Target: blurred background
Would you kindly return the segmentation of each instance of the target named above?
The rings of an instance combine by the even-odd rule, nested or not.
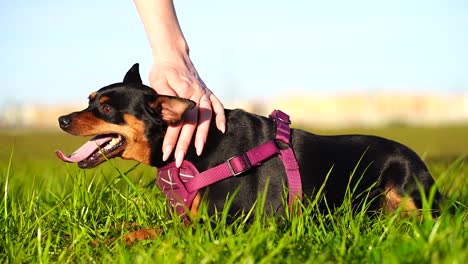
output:
[[[294,126],[319,134],[373,134],[393,139],[409,146],[424,159],[444,194],[461,201],[468,200],[468,168],[465,164],[468,150],[468,4],[465,0],[311,1],[240,0],[236,1],[174,0],[181,25],[190,46],[192,59],[202,78],[228,108],[240,108],[266,115],[274,109],[280,109],[291,115]],[[151,50],[132,0],[67,1],[51,0],[0,1],[0,184],[5,191],[7,186],[17,194],[41,192],[46,196],[55,191],[61,193],[66,186],[82,177],[67,177],[75,175],[117,177],[114,164],[123,171],[133,171],[130,175],[135,181],[154,183],[154,168],[140,166],[134,170],[135,162],[117,159],[91,170],[79,170],[75,164],[65,164],[55,157],[54,151],[58,149],[70,154],[86,140],[58,130],[57,116],[84,108],[90,93],[108,84],[120,81],[133,63],[138,62],[145,83],[152,63]]]
[[[408,136],[402,132],[387,133],[389,127],[417,127],[421,129],[435,129],[432,138],[419,139],[424,154],[430,142],[440,141],[436,150],[446,146],[445,138],[455,137],[452,147],[458,149],[456,153],[466,154],[468,127],[468,5],[466,1],[456,0],[375,1],[369,0],[345,1],[276,1],[272,0],[208,1],[175,0],[176,9],[183,30],[191,49],[191,56],[202,78],[228,108],[240,107],[263,115],[278,107],[290,114],[294,124],[315,132],[334,133],[348,132],[346,128],[365,128],[387,136],[393,136],[405,140]],[[102,0],[98,1],[19,0],[0,2],[0,53],[0,130],[5,143],[7,133],[58,130],[57,119],[59,115],[85,107],[88,95],[103,86],[120,80],[133,63],[139,62],[143,80],[146,84],[152,60],[149,45],[133,1]],[[435,128],[450,127],[442,132]],[[421,132],[414,132],[416,140]],[[439,133],[441,138],[434,140]]]

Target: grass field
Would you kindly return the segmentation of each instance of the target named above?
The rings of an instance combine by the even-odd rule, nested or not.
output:
[[[399,219],[397,214],[371,218],[361,212],[352,213],[348,201],[335,211],[327,213],[320,212],[312,205],[304,208],[301,216],[282,217],[278,220],[266,217],[258,218],[248,227],[245,223],[246,216],[241,217],[231,224],[227,224],[224,215],[209,218],[205,212],[188,227],[166,215],[164,199],[158,189],[154,187],[155,169],[128,161],[114,160],[92,170],[79,170],[76,165],[66,164],[55,158],[53,151],[59,148],[70,154],[83,140],[63,133],[43,132],[32,133],[0,131],[0,181],[1,193],[0,214],[0,263],[46,263],[50,262],[109,263],[334,263],[465,263],[468,258],[468,167],[464,164],[468,150],[468,127],[456,126],[440,128],[426,128],[400,127],[376,129],[353,129],[337,131],[318,131],[325,134],[338,133],[361,133],[382,135],[409,145],[423,157],[445,196],[448,204],[456,203],[456,212],[452,214],[444,213],[440,219]],[[141,242],[131,247],[126,247],[119,237],[137,228],[160,228],[163,232],[154,240]],[[254,210],[261,210],[261,199]]]

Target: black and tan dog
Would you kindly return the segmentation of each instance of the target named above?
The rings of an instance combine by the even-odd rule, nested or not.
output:
[[[348,185],[357,186],[356,193],[368,191],[368,195],[361,196],[373,201],[369,210],[385,209],[392,212],[399,206],[404,211],[419,211],[422,207],[421,190],[428,193],[434,182],[423,161],[409,148],[393,141],[375,136],[352,135],[334,136],[320,136],[297,129],[292,129],[292,146],[299,165],[305,203],[324,184],[324,196],[328,206],[340,205],[343,201]],[[60,154],[62,159],[71,162],[78,162],[79,168],[92,168],[105,161],[102,152],[109,158],[119,157],[138,161],[156,167],[161,167],[168,163],[162,161],[162,143],[166,128],[171,125],[183,122],[184,113],[194,107],[194,102],[181,98],[159,95],[151,88],[142,84],[137,63],[128,72],[122,82],[113,84],[100,89],[89,96],[89,105],[86,109],[59,117],[60,128],[73,135],[96,137],[69,157]],[[278,157],[272,157],[260,166],[248,171],[237,177],[232,177],[211,185],[208,190],[201,190],[208,204],[209,212],[222,211],[228,194],[238,190],[230,209],[233,216],[238,211],[248,210],[253,206],[258,194],[263,192],[268,181],[265,211],[273,214],[283,211],[284,184],[287,180],[283,165]],[[186,156],[199,170],[203,171],[222,163],[232,157],[243,153],[275,137],[275,124],[271,119],[246,112],[242,110],[225,110],[227,121],[227,129],[224,134],[218,131],[212,123],[202,157],[196,155],[194,148],[190,148]],[[359,205],[363,199],[355,198],[354,205]],[[441,196],[437,192],[434,206]],[[194,203],[193,213],[199,203]],[[328,172],[329,176],[325,183]]]

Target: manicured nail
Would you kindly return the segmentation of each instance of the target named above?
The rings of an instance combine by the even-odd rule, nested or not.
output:
[[[180,167],[184,159],[185,152],[184,151],[180,149],[181,150],[177,150],[176,153],[175,157],[176,167]]]
[[[196,142],[195,145],[197,155],[200,156],[202,154],[205,142],[201,140],[200,140]]]
[[[224,122],[222,124],[221,122],[218,129],[224,134],[226,129],[226,126]]]
[[[171,153],[173,148],[172,145],[168,145],[164,148],[163,153],[163,161],[166,161],[169,157]]]

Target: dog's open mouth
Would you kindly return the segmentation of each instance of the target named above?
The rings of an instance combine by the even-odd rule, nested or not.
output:
[[[107,134],[95,136],[94,138],[87,142],[70,155],[66,156],[62,151],[58,150],[54,153],[63,161],[67,162],[78,163],[79,168],[91,168],[96,166],[106,160],[105,157],[112,158],[120,154],[122,150],[125,143],[125,139],[122,135],[118,134]]]

